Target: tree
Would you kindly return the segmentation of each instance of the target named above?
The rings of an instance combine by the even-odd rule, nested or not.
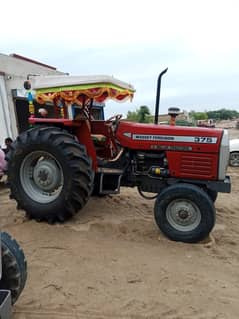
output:
[[[145,106],[140,106],[140,108],[135,111],[128,111],[127,115],[127,119],[131,121],[142,123],[148,123],[150,122],[151,114],[149,109],[148,106],[143,105]]]
[[[195,120],[207,120],[208,118],[208,116],[206,112],[199,112],[191,111],[189,114],[191,115],[189,116]]]
[[[225,120],[230,119],[237,118],[239,117],[239,113],[236,110],[224,109],[225,108],[214,111],[209,111],[207,112],[208,116],[208,118],[219,120]]]
[[[138,122],[138,115],[137,110],[135,111],[128,111],[127,116],[127,120],[135,122]]]
[[[141,106],[138,112],[139,118],[139,122],[142,123],[148,123],[149,121],[150,111],[148,107],[146,106]]]

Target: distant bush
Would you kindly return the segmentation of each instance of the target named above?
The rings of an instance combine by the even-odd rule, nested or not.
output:
[[[195,124],[189,121],[185,120],[176,120],[176,125],[181,126],[189,126],[190,127],[195,126]]]
[[[196,121],[199,120],[207,120],[208,118],[208,116],[206,112],[199,112],[191,111],[189,114],[192,119]]]
[[[194,120],[204,120],[208,119],[221,120],[230,120],[235,118],[239,118],[239,112],[235,111],[237,110],[232,110],[223,108],[218,110],[212,111],[198,112],[192,111],[189,113],[190,117]]]
[[[224,109],[220,109],[220,110],[213,111],[209,111],[207,112],[208,118],[214,119],[217,120],[226,120],[230,119],[237,118],[239,117],[239,112],[238,112],[235,110]]]
[[[128,111],[127,116],[127,120],[135,122],[144,123],[148,123],[150,122],[152,117],[149,108],[146,106],[140,106],[140,108],[135,111]]]

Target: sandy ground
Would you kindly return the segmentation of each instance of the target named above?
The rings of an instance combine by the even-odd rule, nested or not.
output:
[[[229,319],[238,318],[239,308],[238,298],[239,294],[239,201],[238,197],[239,187],[239,169],[228,168],[232,179],[232,194],[220,194],[216,202],[217,214],[217,223],[210,237],[205,242],[198,244],[186,244],[169,241],[160,233],[153,219],[153,202],[142,199],[134,189],[123,189],[121,194],[104,198],[92,198],[84,209],[75,218],[63,225],[50,225],[27,220],[22,211],[17,211],[15,202],[8,199],[8,190],[2,186],[0,191],[1,209],[1,228],[11,233],[21,244],[27,257],[29,274],[27,284],[14,309],[13,319],[37,319],[41,318],[54,319],[60,318],[67,319],[135,318],[144,319],[149,318],[180,319]],[[238,137],[238,131],[233,130],[230,137]]]

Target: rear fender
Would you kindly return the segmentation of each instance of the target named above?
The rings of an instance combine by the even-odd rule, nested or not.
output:
[[[70,133],[74,132],[73,133],[77,138],[80,143],[86,147],[86,150],[88,155],[92,160],[92,167],[95,172],[97,169],[97,161],[95,148],[91,137],[90,128],[88,121],[75,121],[67,119],[61,119],[63,118],[58,119],[44,118],[45,119],[39,118],[29,118],[29,123],[33,125],[37,125],[42,124],[47,125],[51,125],[63,128],[69,132]]]
[[[86,148],[87,153],[88,155],[92,160],[92,167],[94,171],[96,171],[98,166],[97,163],[96,152],[91,136],[90,128],[87,122],[86,121],[82,121],[79,126],[74,128],[74,134],[77,138],[80,144],[84,145]]]

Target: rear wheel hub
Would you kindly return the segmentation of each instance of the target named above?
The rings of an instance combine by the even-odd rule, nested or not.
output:
[[[42,160],[34,167],[33,172],[33,179],[36,185],[40,188],[47,191],[52,191],[56,188],[59,183],[60,179],[60,171],[56,164],[53,160]]]
[[[21,184],[26,194],[33,200],[37,202],[42,204],[46,204],[51,202],[55,200],[60,194],[62,189],[64,180],[63,175],[62,167],[53,155],[45,151],[33,151],[26,156],[23,161],[20,168],[20,178]]]

